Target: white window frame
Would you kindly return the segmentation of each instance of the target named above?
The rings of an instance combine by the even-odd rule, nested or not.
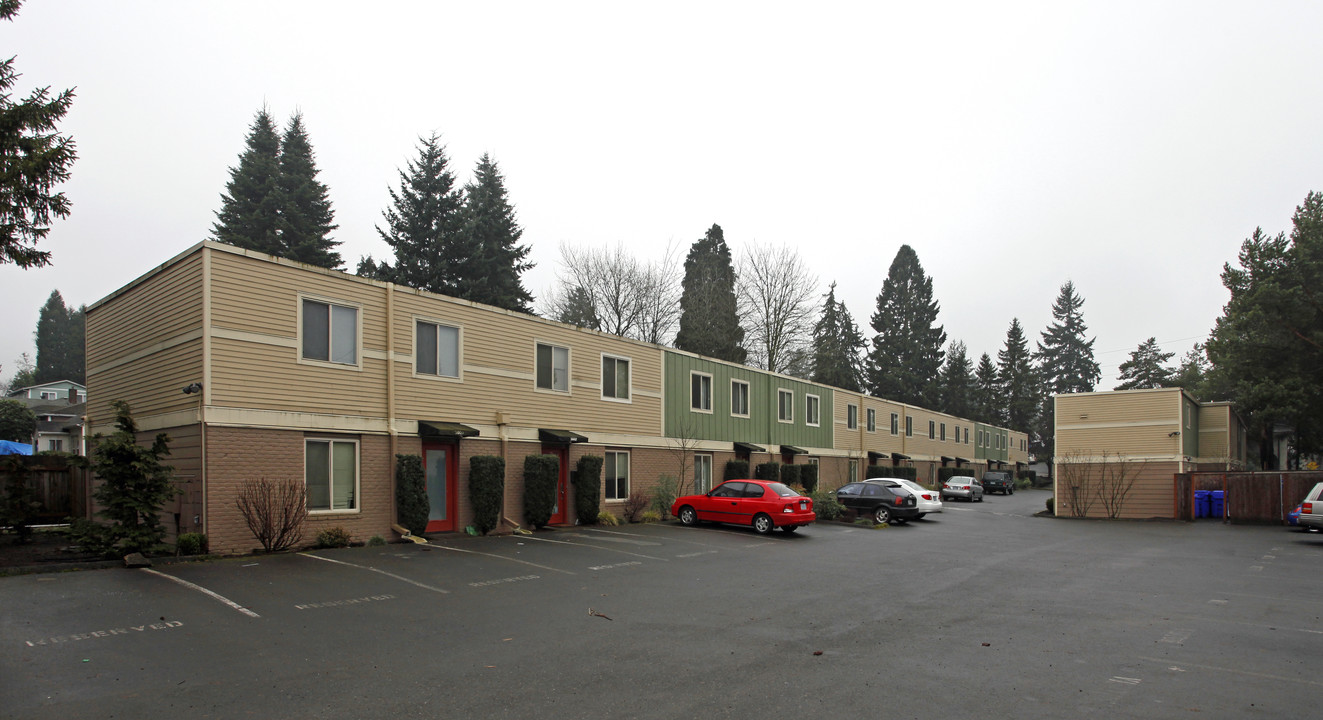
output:
[[[606,469],[603,470],[603,498],[606,503],[623,503],[628,499],[632,480],[632,468],[629,451],[621,450],[605,450],[604,455],[604,460],[609,456],[616,456],[616,463],[611,465],[613,473],[618,465],[619,456],[624,456],[626,465],[624,493],[622,497],[610,497],[607,491],[618,492],[618,485],[606,477]],[[608,481],[613,484],[607,485]]]
[[[300,293],[297,299],[297,325],[296,354],[298,363],[323,367],[362,371],[363,355],[363,307],[361,303],[350,302],[316,295]],[[355,363],[348,363],[304,357],[304,307],[309,302],[331,306],[328,316],[328,324],[327,337],[329,358],[334,345],[333,328],[334,306],[355,310]]]
[[[350,444],[354,446],[355,471],[353,497],[353,507],[337,509],[333,507],[321,509],[314,509],[308,506],[308,514],[313,515],[330,515],[357,514],[361,513],[361,466],[362,462],[360,442],[356,439],[325,437],[305,437],[304,470],[303,474],[306,493],[307,473],[307,449],[311,443],[328,444],[329,471],[334,472],[334,445],[339,444]],[[328,480],[328,493],[332,506],[334,502],[335,479],[331,476]]]
[[[872,408],[868,408],[866,411],[866,431],[871,433],[876,432],[876,411]]]
[[[53,399],[58,399],[58,393],[51,391],[39,391],[40,399],[46,400]]]
[[[852,458],[848,460],[847,483],[856,482],[859,477],[860,460]]]
[[[905,437],[913,437],[913,416],[905,415]]]
[[[534,355],[534,370],[533,375],[535,392],[560,394],[565,395],[571,394],[572,384],[572,370],[573,360],[571,347],[547,341],[535,340]],[[541,345],[551,348],[551,357],[552,361],[551,370],[551,387],[542,387],[538,382],[538,349]],[[563,390],[555,388],[556,359],[556,349],[565,350],[565,387]]]
[[[731,414],[733,417],[746,418],[750,418],[750,406],[751,396],[750,383],[746,381],[735,379],[731,379]],[[736,412],[736,386],[742,386],[743,390],[743,395],[744,413]]]
[[[794,395],[793,390],[784,388],[778,388],[777,392],[778,402],[778,422],[783,423],[794,423],[793,402]],[[788,395],[790,399],[788,403],[782,401],[782,397]],[[785,414],[788,410],[788,416]]]
[[[599,365],[602,373],[601,379],[601,399],[605,401],[631,404],[633,395],[632,390],[633,373],[632,368],[632,358],[608,353],[601,353],[601,361]],[[613,369],[616,373],[616,380],[618,380],[618,364],[622,362],[627,365],[628,384],[626,388],[624,397],[619,396],[619,390],[617,386],[617,395],[611,396],[606,394],[606,372],[605,365],[607,360],[614,361]]]
[[[713,488],[713,455],[709,453],[694,453],[694,493],[705,493],[709,491]],[[706,465],[706,482],[702,483],[705,478],[701,477],[700,467]]]
[[[821,409],[820,396],[813,394],[806,394],[805,417],[806,425],[812,427],[819,427],[821,419]]]
[[[928,436],[931,441],[936,439],[936,420],[929,420],[929,434]]]
[[[943,422],[939,424],[939,436],[941,442],[945,442],[947,438],[947,428],[946,423]]]
[[[415,315],[413,319],[412,331],[413,341],[413,373],[414,377],[430,380],[437,380],[445,382],[463,382],[464,331],[462,327],[454,323],[441,321],[433,318]],[[418,365],[418,327],[419,323],[454,329],[456,333],[456,355],[455,359],[456,375],[452,376],[440,374],[440,368],[441,361],[438,332],[437,364],[437,373],[420,372]]]
[[[713,378],[712,374],[699,371],[691,370],[689,387],[690,403],[690,411],[707,414],[713,414],[712,382]],[[696,380],[699,384],[700,396],[700,406],[694,406],[694,389]],[[706,407],[701,405],[705,399]]]
[[[858,406],[854,404],[847,404],[847,420],[846,418],[847,429],[852,430],[858,430]]]
[[[890,425],[890,432],[892,436],[899,437],[900,433],[900,415],[897,413],[890,413],[891,420]]]

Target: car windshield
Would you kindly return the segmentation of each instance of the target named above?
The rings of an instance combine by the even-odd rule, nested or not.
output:
[[[766,487],[779,497],[791,497],[800,495],[798,493],[782,483],[776,482],[768,483]]]

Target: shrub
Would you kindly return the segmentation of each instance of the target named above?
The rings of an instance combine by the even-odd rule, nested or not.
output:
[[[656,494],[653,499],[652,508],[659,515],[659,519],[668,518],[671,507],[678,495],[678,484],[675,478],[669,475],[661,475],[658,479]]]
[[[1023,470],[1019,470],[1016,474],[1016,480],[1028,480],[1028,486],[1031,486],[1036,483],[1037,471],[1025,469]]]
[[[208,549],[208,544],[207,535],[200,533],[181,533],[176,540],[176,550],[179,555],[192,555],[205,554]]]
[[[256,480],[246,480],[242,482],[236,504],[250,530],[266,552],[282,551],[298,543],[302,538],[303,524],[307,517],[306,488],[305,483],[297,480],[268,480],[263,478]]]
[[[655,523],[663,521],[663,516],[654,510],[648,510],[640,514],[640,522],[645,523]]]
[[[873,465],[867,467],[865,477],[867,478],[884,477],[906,479],[917,481],[917,468],[910,466],[887,466]]]
[[[639,522],[640,516],[650,504],[650,498],[645,491],[636,489],[630,493],[624,504],[624,514],[626,522],[635,523]]]
[[[1028,478],[1021,478],[1016,481],[1015,486],[1016,489],[1028,489],[1032,487],[1033,481]]]
[[[598,522],[601,490],[601,473],[604,461],[602,456],[584,455],[578,459],[572,481],[574,487],[576,516],[581,524],[589,525]]]
[[[1055,514],[1054,504],[1054,496],[1051,496],[1046,499],[1046,508],[1049,513]]]
[[[734,459],[726,462],[723,472],[723,482],[735,479],[749,478],[749,462],[745,460]]]
[[[559,458],[555,455],[530,455],[525,458],[524,469],[524,506],[525,518],[529,524],[536,528],[544,527],[549,521],[556,504],[556,496],[559,471]]]
[[[421,456],[406,454],[396,454],[396,493],[397,515],[399,523],[415,535],[422,535],[426,530],[430,512],[430,502],[427,494],[425,474]]]
[[[114,556],[113,549],[116,542],[110,527],[82,518],[77,518],[71,520],[69,534],[71,542],[86,552],[104,556],[109,558]]]
[[[3,495],[3,504],[0,504],[0,526],[9,526],[17,535],[16,542],[22,544],[30,541],[32,533],[32,526],[35,515],[40,506],[27,482],[29,471],[26,461],[19,455],[8,455],[0,465],[4,470],[5,482],[0,491]]]
[[[616,526],[620,525],[620,521],[618,517],[612,513],[604,510],[599,512],[596,519],[598,524],[610,526]]]
[[[367,545],[370,547],[376,547],[388,545],[386,541],[382,536],[378,535],[374,535],[368,540]]]
[[[338,526],[337,526],[318,531],[316,538],[316,545],[320,548],[339,548],[348,547],[352,540],[351,534],[345,528]]]
[[[844,506],[837,502],[833,494],[827,491],[817,491],[810,494],[813,501],[813,509],[818,519],[830,521],[839,519],[845,510]]]
[[[108,437],[95,436],[89,465],[101,482],[92,495],[100,509],[97,514],[109,520],[113,546],[119,553],[148,552],[161,547],[166,533],[159,516],[164,504],[180,493],[173,481],[173,468],[161,461],[169,453],[169,437],[164,433],[157,434],[150,448],[137,444],[137,428],[127,403],[115,400],[112,404],[116,415],[116,432]]]
[[[505,471],[504,459],[498,456],[475,456],[470,459],[470,474],[469,479],[470,499],[474,512],[473,526],[484,536],[497,527],[502,509]]]
[[[958,476],[970,476],[975,471],[971,468],[963,468],[941,467],[938,470],[937,479],[939,483],[943,483],[951,477]]]
[[[817,488],[819,480],[819,466],[814,464],[800,466],[799,477],[800,483],[808,494],[812,494]]]
[[[781,474],[780,469],[780,463],[774,462],[770,462],[757,465],[755,471],[755,478],[758,479],[772,481],[780,481]]]
[[[788,486],[800,484],[800,472],[802,466],[790,464],[783,464],[780,468],[780,482]]]

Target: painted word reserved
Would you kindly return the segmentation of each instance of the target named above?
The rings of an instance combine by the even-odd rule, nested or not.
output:
[[[391,600],[397,597],[393,595],[378,595],[352,599],[295,605],[295,608],[301,610],[335,607],[360,604],[369,602]]]
[[[26,645],[30,647],[44,646],[77,641],[109,637],[121,635],[129,635],[149,631],[166,630],[180,627],[184,624],[179,621],[167,621],[158,623],[96,631],[87,633],[75,634],[52,637],[33,641],[25,641]]]

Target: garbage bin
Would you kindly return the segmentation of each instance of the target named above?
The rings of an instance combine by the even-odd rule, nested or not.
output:
[[[1224,491],[1216,490],[1211,492],[1211,504],[1209,517],[1220,519],[1224,518]]]
[[[1211,491],[1195,491],[1194,508],[1194,517],[1197,519],[1209,517],[1211,510]]]

